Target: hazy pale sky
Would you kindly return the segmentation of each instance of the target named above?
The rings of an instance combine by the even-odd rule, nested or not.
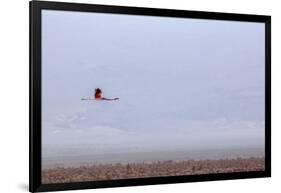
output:
[[[265,98],[264,87],[264,63],[265,59],[264,50],[264,23],[174,18],[126,15],[43,10],[42,19],[42,114],[43,145],[82,145],[99,148],[102,152],[112,148],[126,150],[137,149],[141,150],[183,148],[187,149],[217,147],[262,147],[264,143],[264,102]],[[94,101],[81,101],[82,97],[93,96],[95,87],[102,88],[105,97],[120,97],[119,101],[108,102]]]

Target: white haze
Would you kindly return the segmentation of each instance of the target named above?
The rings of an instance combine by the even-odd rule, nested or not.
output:
[[[166,151],[217,148],[233,148],[264,147],[264,103],[265,99],[264,86],[264,45],[264,24],[258,23],[174,18],[143,16],[136,16],[44,10],[42,15],[42,136],[44,148],[58,147],[63,148],[80,147],[85,150],[90,148],[92,153],[98,152],[111,153],[120,151],[125,152]],[[109,102],[81,101],[81,97],[92,96],[96,87],[100,87],[104,93],[105,97],[120,97],[118,101]]]

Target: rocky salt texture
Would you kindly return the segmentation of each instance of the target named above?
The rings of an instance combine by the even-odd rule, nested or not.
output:
[[[140,178],[153,177],[170,176],[193,175],[203,174],[224,173],[240,172],[251,171],[264,171],[265,165],[264,158],[238,158],[236,159],[206,160],[201,160],[197,161],[193,160],[185,161],[162,161],[150,163],[146,163],[116,164],[110,164],[86,166],[74,167],[60,167],[49,169],[44,169],[42,172],[42,184],[58,183],[77,182],[91,181],[114,180],[121,179]]]

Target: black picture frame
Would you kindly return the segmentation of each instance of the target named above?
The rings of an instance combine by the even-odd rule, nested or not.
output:
[[[69,3],[40,1],[29,1],[30,9],[30,83],[30,132],[30,143],[29,182],[29,192],[69,190],[101,188],[131,186],[161,184],[190,182],[208,181],[267,177],[271,177],[271,17],[263,15],[252,15],[244,14],[222,13],[209,12],[180,10],[162,9],[134,7],[116,6],[85,4]],[[64,10],[84,12],[93,12],[117,14],[142,15],[151,16],[173,17],[184,18],[196,18],[216,20],[244,21],[253,22],[260,22],[265,24],[265,151],[265,171],[261,171],[212,174],[208,174],[184,176],[154,177],[152,178],[127,179],[106,181],[84,182],[53,184],[42,184],[41,181],[41,37],[41,12],[43,9],[54,10]]]

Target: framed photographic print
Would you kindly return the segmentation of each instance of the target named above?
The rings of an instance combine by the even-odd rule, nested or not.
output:
[[[270,177],[271,173],[271,55],[270,16],[147,8],[38,1],[31,1],[30,6],[30,192],[144,185],[247,178]]]

